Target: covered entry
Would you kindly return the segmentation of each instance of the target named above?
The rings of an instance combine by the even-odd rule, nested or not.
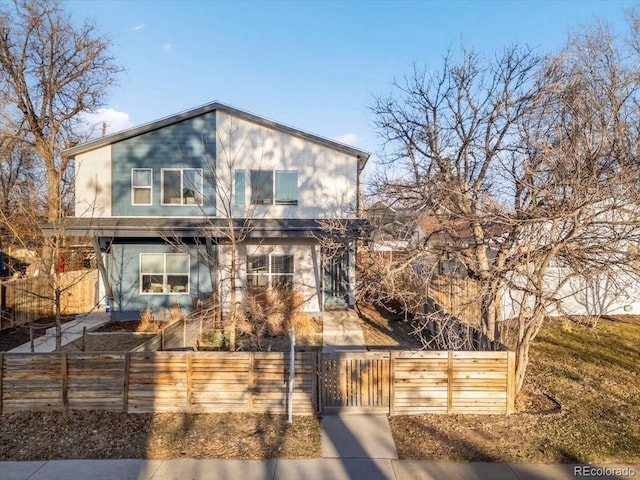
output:
[[[346,245],[333,248],[322,247],[323,276],[322,280],[323,286],[324,310],[346,309],[349,304],[349,251]]]

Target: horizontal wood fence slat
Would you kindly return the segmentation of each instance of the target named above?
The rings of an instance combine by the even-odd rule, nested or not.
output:
[[[0,353],[0,413],[34,410],[57,411],[93,409],[136,413],[165,411],[203,413],[243,412],[285,414],[287,410],[289,367],[289,354],[276,352],[216,352],[165,351],[161,352],[71,352],[38,354]],[[514,352],[456,352],[392,351],[325,354],[310,352],[296,352],[293,409],[295,415],[311,415],[321,411],[341,411],[354,413],[366,411],[385,412],[394,415],[429,413],[474,413],[501,414],[514,412]]]

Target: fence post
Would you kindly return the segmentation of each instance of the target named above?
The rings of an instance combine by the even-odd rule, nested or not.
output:
[[[312,394],[312,405],[316,414],[320,411],[318,406],[319,400],[318,394],[319,388],[319,378],[318,371],[319,367],[318,360],[318,352],[311,352],[311,359],[312,383],[311,388],[312,386],[311,396]]]
[[[255,352],[249,352],[249,357],[248,372],[249,376],[248,381],[248,412],[253,414],[254,408],[254,392],[255,388],[254,371],[255,356]]]
[[[516,354],[512,351],[508,351],[507,354],[507,398],[506,413],[509,414],[515,413],[515,400],[516,394],[515,390],[516,385],[515,378],[515,366]]]
[[[3,411],[3,380],[4,372],[3,368],[4,362],[4,353],[0,352],[0,415],[2,415]]]
[[[295,378],[295,325],[291,325],[291,339],[290,358],[290,362],[289,383],[288,414],[288,423],[291,424],[293,423],[293,398]]]
[[[389,368],[389,379],[388,377],[389,385],[389,415],[395,415],[395,391],[394,393],[395,374],[396,352],[392,350],[390,351]]]
[[[192,352],[187,352],[187,366],[186,371],[187,377],[186,382],[187,388],[186,403],[187,403],[186,407],[187,413],[192,413]]]
[[[68,401],[68,379],[67,356],[67,352],[63,351],[61,354],[61,364],[62,386],[62,399],[64,414],[67,415],[69,410]]]
[[[453,372],[454,364],[453,351],[449,349],[448,354],[448,360],[447,377],[448,375],[447,384],[447,413],[452,413],[453,409],[453,400],[452,396],[453,390]]]
[[[123,383],[123,411],[125,414],[128,413],[128,399],[129,387],[130,379],[129,381],[130,371],[130,353],[128,350],[125,354],[124,376]]]

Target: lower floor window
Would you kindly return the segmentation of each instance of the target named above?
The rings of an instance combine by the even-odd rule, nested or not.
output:
[[[285,288],[291,287],[293,283],[294,266],[293,255],[271,255],[253,255],[247,257],[247,284],[248,288],[264,288],[269,287],[276,288],[280,287]]]
[[[161,294],[173,293],[174,294],[189,294],[189,279],[190,263],[188,254],[162,254],[152,253],[146,254],[142,253],[140,259],[140,283],[142,293]]]

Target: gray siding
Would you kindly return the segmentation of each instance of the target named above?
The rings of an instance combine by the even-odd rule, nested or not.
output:
[[[205,261],[205,247],[192,245],[178,248],[166,244],[149,242],[148,244],[112,244],[111,249],[111,254],[107,256],[107,267],[113,288],[114,300],[113,310],[116,318],[130,318],[139,317],[140,312],[149,307],[153,310],[156,319],[163,319],[165,309],[170,309],[174,302],[178,303],[184,312],[191,311],[194,299],[206,299],[213,290],[209,267]],[[190,256],[190,289],[189,294],[141,294],[140,281],[140,253],[187,253],[187,249]]]
[[[112,216],[188,216],[215,215],[215,192],[212,169],[215,160],[216,122],[215,111],[196,117],[112,144]],[[161,168],[202,168],[204,175],[204,202],[203,206],[193,205],[162,206],[161,201]],[[131,206],[131,168],[153,168],[153,197],[151,206]]]

